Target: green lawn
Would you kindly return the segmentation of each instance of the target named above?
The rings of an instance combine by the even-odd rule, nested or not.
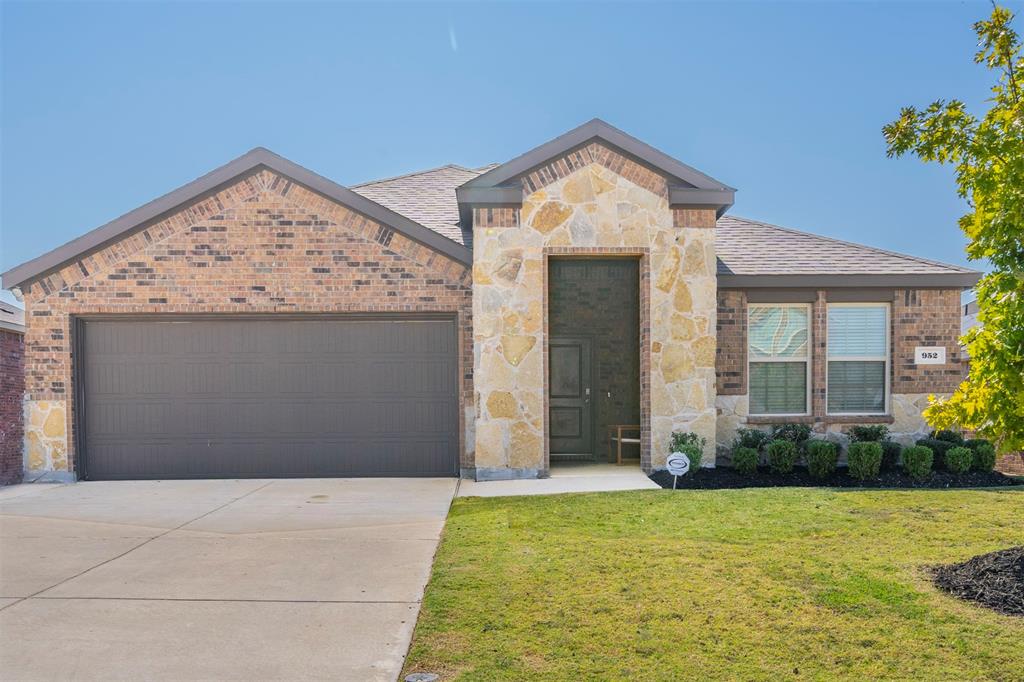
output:
[[[1024,491],[845,491],[818,489],[755,489],[730,491],[647,491],[508,498],[459,498],[452,507],[404,672],[440,672],[443,679],[669,680],[690,679],[1024,679],[1024,619],[1001,615],[937,592],[926,578],[925,567],[1024,543]]]

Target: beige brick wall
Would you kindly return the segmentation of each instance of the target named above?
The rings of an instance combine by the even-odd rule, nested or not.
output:
[[[262,171],[249,176],[167,218],[87,256],[24,288],[26,311],[26,445],[30,468],[74,471],[73,394],[71,355],[71,320],[74,315],[126,313],[281,313],[430,312],[456,315],[460,330],[462,466],[472,467],[472,438],[465,433],[472,428],[472,307],[471,274],[466,266],[270,171]]]

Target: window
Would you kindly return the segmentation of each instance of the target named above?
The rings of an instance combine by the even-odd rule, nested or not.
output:
[[[810,306],[806,304],[783,304],[755,305],[751,304],[748,311],[749,408],[751,415],[806,415],[809,411],[810,342],[809,337]]]
[[[828,312],[827,412],[831,414],[883,414],[887,412],[889,336],[889,310],[886,304],[829,304]]]

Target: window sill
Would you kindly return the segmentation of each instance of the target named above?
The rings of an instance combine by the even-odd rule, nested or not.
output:
[[[892,415],[881,415],[877,414],[869,415],[856,415],[844,414],[842,415],[827,415],[821,419],[826,423],[843,424],[863,424],[867,423],[886,424],[894,423],[895,419]]]
[[[840,415],[808,416],[760,415],[754,416],[747,416],[747,424],[754,425],[799,424],[815,424],[820,423],[827,424],[889,424],[894,423],[895,419],[892,415]]]
[[[797,416],[775,415],[752,415],[747,417],[747,424],[769,425],[774,424],[812,424],[816,421],[815,417],[808,415]]]

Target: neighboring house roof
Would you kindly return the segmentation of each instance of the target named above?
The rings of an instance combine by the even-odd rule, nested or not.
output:
[[[266,168],[393,229],[458,261],[471,265],[472,257],[468,248],[366,197],[329,180],[264,148],[255,148],[244,155],[185,185],[37,258],[17,266],[3,274],[3,287],[9,289],[82,256],[177,211],[184,206],[222,187],[229,185],[240,177]]]
[[[25,332],[25,319],[24,310],[8,303],[0,301],[0,328],[22,334]]]
[[[718,219],[716,237],[719,282],[721,286],[879,286],[973,286],[981,274],[967,268],[812,234],[753,220],[728,215]]]
[[[471,230],[460,227],[459,211],[456,196],[457,187],[497,166],[493,164],[479,169],[469,169],[452,163],[444,166],[390,178],[368,182],[353,186],[352,190],[445,236],[465,246],[471,246]]]
[[[977,300],[973,300],[961,306],[962,313],[961,326],[961,333],[964,334],[971,328],[978,325],[978,318],[979,306]]]

